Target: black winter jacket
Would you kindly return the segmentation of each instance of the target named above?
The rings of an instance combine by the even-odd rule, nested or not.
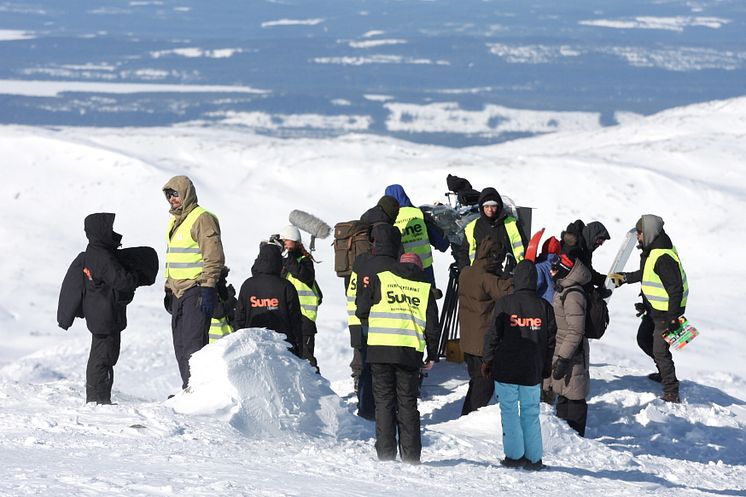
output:
[[[491,365],[492,376],[495,381],[512,384],[531,386],[541,383],[550,373],[555,344],[556,326],[552,306],[536,294],[537,271],[532,262],[524,260],[518,264],[514,272],[514,292],[496,302],[493,323],[485,335],[483,363]]]
[[[282,266],[282,258],[280,248],[275,245],[265,243],[261,245],[259,254],[252,268],[252,276],[243,283],[239,292],[235,321],[233,325],[236,330],[244,328],[257,327],[263,327],[286,335],[288,341],[293,347],[294,352],[300,351],[302,328],[299,298],[296,290],[292,284],[281,276]]]
[[[485,238],[490,237],[501,246],[507,248],[507,253],[512,254],[510,247],[512,246],[506,229],[504,223],[507,214],[502,212],[504,207],[501,197],[495,188],[485,188],[482,192],[479,198],[479,207],[480,217],[477,219],[474,231],[474,237],[476,241],[476,249],[478,250],[479,245]],[[470,265],[469,252],[469,243],[465,235],[461,245],[453,245],[453,255],[460,269]],[[494,218],[489,218],[484,215],[483,204],[490,199],[498,203],[497,209],[498,215]],[[519,222],[518,229],[524,248],[527,248],[528,240]],[[509,272],[513,269],[507,266],[504,270]]]
[[[120,245],[121,235],[112,231],[115,215],[111,213],[94,213],[85,218],[84,227],[89,243],[85,252],[78,255],[69,268],[61,289],[58,311],[58,325],[65,329],[69,328],[75,316],[84,315],[90,333],[104,335],[120,332],[126,328],[126,306],[132,299],[139,280],[136,272],[126,268],[120,262],[117,256],[117,249]]]
[[[664,287],[669,296],[669,311],[660,311],[653,309],[646,297],[642,293],[644,303],[651,318],[656,321],[663,321],[668,322],[681,316],[686,311],[680,305],[683,294],[683,283],[678,263],[668,255],[662,255],[656,262],[654,270],[659,276]],[[674,245],[663,229],[648,246],[643,248],[641,255],[640,270],[627,274],[626,283],[632,283],[641,282],[644,268],[651,251],[655,249],[671,249]]]
[[[586,226],[583,221],[579,219],[568,225],[567,229],[561,233],[561,245],[563,253],[573,254],[577,256],[591,272],[591,282],[586,286],[588,291],[591,286],[600,287],[604,285],[607,276],[595,270],[592,265],[592,259],[593,253],[597,247],[596,240],[611,240],[608,231],[602,223],[597,221],[590,222]]]

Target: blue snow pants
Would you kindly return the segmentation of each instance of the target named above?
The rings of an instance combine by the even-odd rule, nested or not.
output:
[[[519,459],[523,457],[534,463],[542,459],[543,451],[540,422],[539,418],[541,385],[527,386],[497,382],[495,382],[495,393],[498,397],[501,413],[503,437],[503,443],[505,456],[511,459]]]

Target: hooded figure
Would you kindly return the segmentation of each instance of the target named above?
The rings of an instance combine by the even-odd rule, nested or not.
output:
[[[488,405],[494,393],[494,380],[483,378],[481,373],[484,339],[486,333],[491,324],[495,302],[512,292],[512,280],[502,274],[502,262],[505,257],[505,248],[489,237],[480,244],[475,261],[472,265],[464,268],[459,277],[458,292],[459,303],[460,347],[464,354],[464,358],[470,379],[469,386],[462,408],[461,416]]]
[[[429,282],[435,287],[435,280],[432,264],[433,260],[431,246],[442,252],[446,251],[449,247],[449,242],[442,231],[427,213],[414,206],[401,185],[393,184],[385,188],[385,195],[394,198],[398,202],[399,208],[395,224],[402,234],[402,244],[405,252],[410,252],[418,255],[422,261],[424,270]]]
[[[464,242],[460,245],[454,245],[453,252],[454,257],[460,269],[470,265],[474,259],[480,243],[489,236],[504,246],[510,249],[506,251],[508,256],[508,262],[503,269],[509,273],[518,261],[522,260],[528,240],[522,230],[521,226],[513,216],[503,210],[504,206],[501,197],[496,189],[489,187],[484,189],[480,195],[478,205],[480,217],[467,224],[464,229]]]
[[[594,286],[599,288],[604,286],[606,275],[600,273],[593,268],[592,263],[593,252],[607,240],[610,240],[610,235],[604,225],[600,222],[594,221],[586,225],[582,220],[577,220],[567,226],[566,230],[561,233],[561,245],[563,253],[571,253],[578,257],[591,272],[592,278],[590,283]]]
[[[557,328],[556,343],[553,362],[551,389],[558,396],[557,411],[558,417],[567,420],[569,425],[584,437],[587,416],[587,406],[586,399],[590,390],[589,357],[589,342],[585,336],[586,298],[583,287],[591,281],[591,273],[579,258],[562,254],[559,263],[552,269],[556,280],[553,304]]]
[[[647,375],[652,380],[663,384],[663,400],[670,402],[679,402],[679,382],[676,376],[674,362],[667,343],[662,337],[663,333],[679,328],[678,318],[685,312],[689,289],[686,274],[677,251],[663,228],[664,222],[659,216],[648,214],[642,216],[636,225],[639,244],[641,251],[640,270],[633,272],[610,275],[617,284],[642,282],[642,292],[644,313],[638,330],[637,341],[640,348],[653,359],[658,371]]]
[[[252,267],[252,276],[243,283],[239,292],[234,329],[263,327],[286,335],[286,339],[291,345],[291,349],[296,355],[300,355],[300,349],[302,333],[302,318],[298,294],[291,282],[281,276],[283,265],[281,250],[278,246],[268,243],[262,243],[257,257]]]
[[[95,402],[99,404],[111,404],[111,392],[113,384],[113,367],[118,360],[120,349],[120,334],[127,326],[126,305],[131,302],[138,284],[138,275],[121,264],[117,255],[122,236],[113,231],[114,213],[96,213],[85,217],[84,228],[89,242],[85,252],[79,254],[69,269],[62,286],[58,311],[58,324],[67,330],[76,316],[85,317],[87,326],[92,335],[91,348],[86,371],[86,402]]]
[[[523,466],[529,469],[541,469],[543,449],[539,413],[541,386],[542,379],[549,376],[555,344],[556,324],[552,307],[536,293],[537,272],[534,263],[524,259],[516,266],[513,278],[513,293],[496,302],[492,323],[484,339],[483,374],[494,383],[500,404],[503,434],[503,444],[506,458],[501,463],[507,466]]]

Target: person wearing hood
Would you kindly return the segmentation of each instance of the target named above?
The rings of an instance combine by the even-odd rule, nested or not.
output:
[[[399,211],[394,225],[402,232],[402,245],[405,253],[415,253],[420,257],[424,270],[429,282],[436,288],[433,266],[433,258],[431,246],[442,252],[446,252],[450,245],[448,240],[442,230],[437,226],[429,215],[413,205],[411,201],[401,185],[393,184],[386,187],[385,195],[395,198],[399,205]]]
[[[245,280],[240,289],[237,305],[234,326],[237,330],[245,328],[266,328],[284,334],[291,347],[291,351],[300,357],[302,334],[302,320],[301,307],[298,294],[292,283],[280,275],[283,267],[282,248],[272,243],[262,242],[258,255],[252,267],[252,276]]]
[[[638,245],[642,252],[639,270],[631,273],[616,273],[609,276],[617,287],[625,283],[641,283],[643,302],[639,311],[643,313],[637,336],[638,346],[654,361],[658,371],[647,376],[652,380],[663,384],[663,401],[676,403],[680,402],[679,391],[679,382],[676,376],[674,362],[667,343],[663,338],[664,333],[675,330],[680,326],[678,318],[684,314],[688,298],[689,289],[686,274],[677,251],[663,228],[664,220],[656,215],[646,214],[639,219],[636,225]]]
[[[468,389],[461,412],[462,416],[488,405],[494,393],[495,381],[483,377],[481,373],[484,339],[486,333],[491,324],[496,301],[512,292],[512,280],[503,274],[501,266],[505,256],[505,248],[489,236],[480,244],[475,261],[460,273],[458,288],[460,338],[459,342],[470,379]]]
[[[190,356],[208,344],[211,320],[218,300],[216,288],[225,262],[218,219],[199,205],[195,188],[191,180],[185,176],[175,176],[168,181],[162,189],[170,208],[171,215],[166,232],[167,246],[165,277],[165,306],[172,316],[171,324],[174,349],[182,382],[182,390],[187,388],[190,375],[189,362]]]
[[[587,418],[587,397],[590,391],[589,354],[589,342],[585,335],[585,325],[587,300],[583,287],[591,281],[591,273],[581,260],[573,254],[563,254],[551,270],[555,283],[555,293],[553,299],[553,307],[557,326],[556,343],[552,365],[552,375],[549,384],[557,399],[556,413],[558,417],[567,421],[570,427],[577,431],[580,436],[584,436]]]
[[[574,252],[577,256],[590,271],[592,276],[590,283],[593,286],[604,290],[604,298],[611,293],[604,288],[605,281],[607,276],[595,270],[592,265],[592,260],[593,252],[608,240],[610,240],[609,232],[601,222],[595,221],[591,222],[586,225],[583,221],[579,219],[568,225],[561,235],[561,248],[562,252],[567,253]]]
[[[427,351],[426,368],[438,360],[438,313],[432,291],[432,285],[428,282],[419,255],[412,253],[403,253],[399,260],[370,260],[368,270],[378,269],[363,280],[365,291],[358,294],[358,316],[365,324],[367,343],[366,354],[366,364],[370,366],[372,378],[372,389],[375,402],[376,444],[377,457],[381,460],[394,460],[399,449],[401,461],[419,465],[421,452],[420,415],[417,406],[419,391],[420,370],[423,366],[423,354]],[[377,231],[377,239],[389,239],[393,250],[399,231],[395,230],[389,236]]]
[[[495,188],[489,187],[481,191],[478,202],[480,217],[467,224],[464,229],[464,242],[460,245],[454,245],[453,255],[460,270],[469,265],[475,260],[479,244],[489,235],[506,247],[511,248],[507,253],[509,261],[503,268],[506,272],[510,272],[514,266],[524,258],[525,249],[528,241],[520,225],[515,217],[503,211],[503,200]]]
[[[358,387],[358,415],[366,419],[373,420],[375,416],[375,408],[372,387],[372,378],[369,365],[366,361],[368,325],[368,311],[372,300],[370,283],[376,274],[386,271],[398,266],[400,256],[402,252],[400,231],[391,224],[381,223],[372,227],[371,235],[373,242],[371,252],[357,256],[354,263],[351,283],[355,281],[355,302],[354,311],[355,317],[360,324],[360,346],[358,350],[361,368]]]
[[[495,388],[500,406],[505,458],[500,462],[505,466],[541,470],[543,450],[539,417],[541,384],[542,379],[550,376],[557,327],[552,306],[538,295],[536,289],[537,276],[534,264],[525,259],[516,266],[513,278],[513,293],[497,301],[489,329],[484,338],[483,344],[484,352],[481,371],[485,378],[495,382]]]
[[[323,298],[321,290],[315,278],[314,257],[304,248],[300,231],[295,225],[288,225],[283,228],[279,234],[280,239],[283,244],[283,263],[282,276],[292,283],[299,295],[302,317],[302,336],[301,357],[308,360],[315,369],[319,372],[317,360],[314,356],[317,312]]]
[[[121,333],[127,326],[126,305],[133,300],[135,290],[140,283],[138,274],[121,263],[117,255],[122,236],[113,231],[114,213],[95,213],[85,217],[84,227],[89,246],[72,263],[63,282],[58,309],[58,323],[61,328],[68,330],[76,316],[85,318],[87,327],[92,335],[91,347],[86,370],[86,402],[94,402],[98,404],[111,404],[111,394],[113,383],[113,369],[120,355]]]
[[[376,205],[369,209],[360,217],[360,221],[364,222],[372,226],[383,223],[391,225],[394,225],[398,216],[400,207],[399,203],[396,198],[389,195],[384,195],[379,200]]]

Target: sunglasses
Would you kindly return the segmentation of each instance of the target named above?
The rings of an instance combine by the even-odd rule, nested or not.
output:
[[[164,192],[167,199],[169,199],[172,197],[179,198],[179,194],[177,191],[173,190],[165,190]]]

